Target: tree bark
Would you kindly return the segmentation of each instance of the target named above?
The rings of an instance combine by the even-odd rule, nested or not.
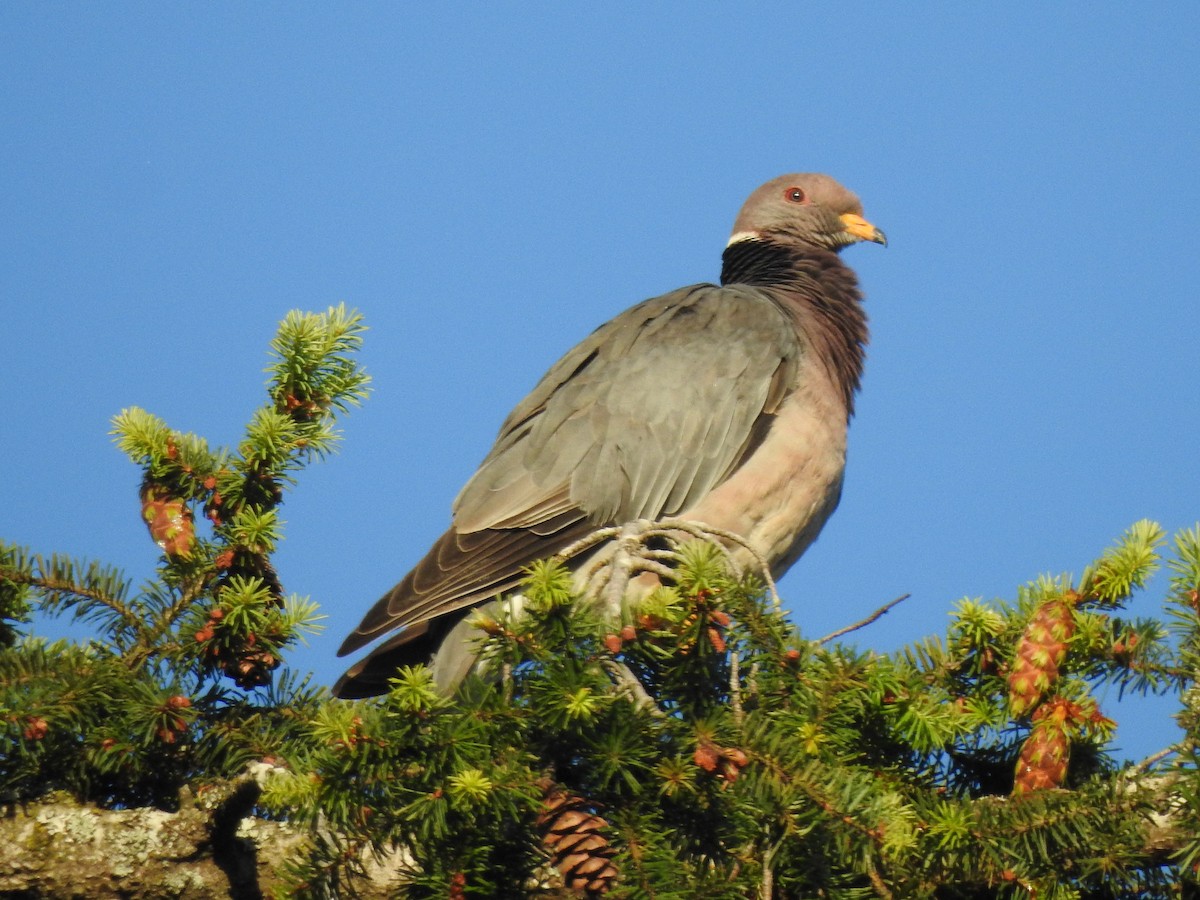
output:
[[[307,832],[293,825],[249,816],[261,788],[251,777],[205,789],[198,798],[183,797],[179,812],[145,809],[111,810],[82,805],[61,793],[22,807],[12,807],[0,820],[0,896],[50,900],[111,897],[133,900],[233,898],[237,900],[262,900],[284,886],[283,864],[305,841]],[[368,876],[354,883],[359,895],[370,900],[394,896],[399,854],[389,860],[363,859]]]

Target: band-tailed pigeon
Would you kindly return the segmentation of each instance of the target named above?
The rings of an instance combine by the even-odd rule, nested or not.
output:
[[[382,694],[398,666],[433,661],[441,688],[451,690],[473,661],[469,643],[478,636],[463,623],[468,612],[516,586],[529,563],[550,556],[600,526],[675,516],[738,533],[766,559],[778,576],[812,543],[840,499],[848,425],[863,366],[867,329],[856,277],[836,254],[845,246],[863,240],[886,243],[883,233],[863,219],[859,198],[826,175],[793,174],[774,179],[753,192],[739,213],[723,257],[721,285],[697,284],[640,303],[600,327],[557,362],[505,421],[493,448],[454,502],[452,525],[408,575],[372,607],[338,651],[344,656],[394,628],[402,630],[345,673],[333,690],[341,698]]]

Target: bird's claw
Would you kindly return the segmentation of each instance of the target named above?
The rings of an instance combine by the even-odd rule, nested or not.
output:
[[[653,574],[661,580],[672,578],[680,557],[676,550],[649,546],[654,538],[665,538],[675,545],[681,534],[712,544],[720,549],[738,575],[742,569],[730,545],[743,550],[752,558],[759,575],[763,578],[776,609],[780,608],[780,601],[768,563],[762,555],[739,534],[697,521],[678,518],[660,520],[638,519],[624,525],[600,528],[560,551],[555,557],[565,561],[602,543],[607,542],[578,572],[579,583],[590,597],[603,598],[608,614],[615,619],[620,617],[628,588],[635,577],[644,573]]]

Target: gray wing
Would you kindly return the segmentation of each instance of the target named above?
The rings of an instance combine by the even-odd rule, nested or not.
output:
[[[515,586],[527,564],[553,554],[597,526],[673,515],[691,506],[730,476],[763,439],[781,402],[795,388],[801,344],[789,317],[762,291],[743,286],[698,285],[644,301],[599,328],[556,363],[504,422],[494,446],[455,501],[453,525],[406,578],[375,605],[341,648],[342,655],[395,628],[408,628],[414,640],[428,636],[424,623],[477,604]],[[385,647],[405,644],[400,634]]]
[[[572,509],[582,511],[594,525],[671,515],[695,503],[735,469],[794,383],[799,342],[789,319],[763,292],[745,288],[702,285],[648,300],[602,326],[556,364],[503,424],[495,446],[454,502],[454,529],[462,534],[492,528],[529,527]]]

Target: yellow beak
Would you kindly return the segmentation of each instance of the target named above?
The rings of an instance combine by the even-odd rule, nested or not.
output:
[[[843,224],[845,233],[857,240],[871,241],[887,246],[887,240],[884,232],[877,228],[860,216],[847,213],[839,217]]]

